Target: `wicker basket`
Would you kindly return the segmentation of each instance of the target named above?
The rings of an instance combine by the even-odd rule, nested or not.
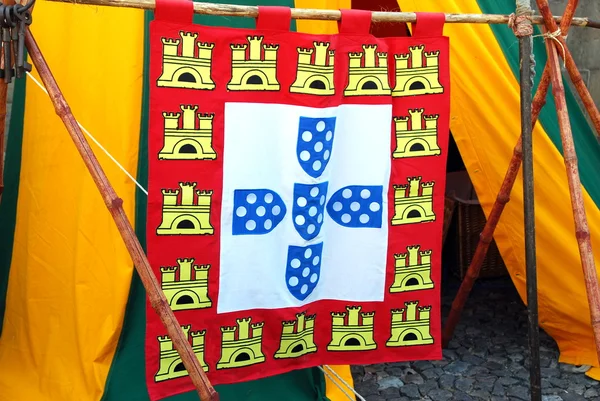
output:
[[[467,271],[480,239],[480,235],[485,225],[486,221],[485,215],[478,200],[466,200],[455,198],[456,203],[458,242],[458,260],[456,264],[455,273],[462,281]],[[489,247],[480,272],[479,277],[484,278],[501,277],[507,275],[508,273],[496,244],[493,239]]]
[[[443,233],[442,241],[442,245],[445,243],[447,235],[449,231],[456,206],[456,201],[454,196],[446,196],[445,199],[444,210]]]

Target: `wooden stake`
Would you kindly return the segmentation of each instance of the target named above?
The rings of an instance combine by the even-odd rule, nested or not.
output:
[[[530,389],[531,401],[541,401],[541,377],[538,300],[537,283],[536,245],[535,226],[533,157],[532,122],[532,88],[533,84],[532,67],[533,41],[532,37],[533,29],[529,21],[525,18],[519,22],[519,18],[532,13],[531,0],[516,0],[516,22],[513,29],[519,40],[520,78],[520,107],[523,168],[523,201],[526,284],[527,295],[526,299],[528,315],[528,344],[530,360]]]
[[[219,16],[258,17],[258,6],[248,6],[194,2],[194,13]],[[510,20],[510,15],[488,14],[460,14],[446,13],[446,23],[473,23],[496,24],[508,24]],[[151,10],[155,9],[155,0],[49,0],[57,2],[103,6],[126,7]],[[291,18],[299,20],[329,20],[336,21],[341,19],[341,11],[334,10],[291,8]],[[416,14],[411,12],[372,12],[372,22],[402,22],[407,23],[416,22]],[[586,18],[574,18],[570,24],[582,27],[600,28],[600,22],[590,20]],[[531,16],[531,22],[538,25],[543,23],[543,19],[539,16]],[[554,17],[559,23],[563,18]]]
[[[568,48],[564,36],[566,35],[565,30],[560,28],[561,34],[555,39],[563,45],[561,46],[553,40],[559,52],[560,57],[564,59],[567,71],[569,74],[571,81],[575,87],[591,119],[596,131],[596,135],[600,136],[600,114],[590,93],[584,82],[582,77]],[[546,29],[551,33],[557,32],[559,29],[551,13],[547,0],[536,0],[537,5],[543,18]]]
[[[561,136],[565,164],[575,225],[576,236],[583,270],[586,289],[597,356],[600,362],[600,290],[590,238],[590,234],[585,211],[581,186],[578,169],[577,156],[575,150],[566,102],[564,89],[556,46],[551,43],[553,39],[546,39],[546,44],[551,72],[552,92],[555,100]]]
[[[218,395],[210,383],[181,327],[169,305],[163,292],[153,272],[146,256],[122,207],[122,199],[118,198],[113,188],[81,131],[71,110],[56,82],[29,28],[27,28],[25,39],[27,49],[41,78],[58,115],[64,124],[92,177],[107,207],[113,218],[136,268],[153,308],[159,316],[193,383],[202,401],[219,401]]]
[[[444,348],[448,346],[472,288],[480,273],[483,262],[493,238],[493,234],[496,228],[505,206],[508,202],[522,162],[522,136],[519,136],[503,182],[481,234],[479,242],[468,269],[452,304],[450,312],[443,329],[442,344]],[[550,69],[547,62],[532,103],[532,129],[535,125],[541,111],[545,104],[550,82]],[[569,22],[573,17],[579,0],[570,0],[561,19],[561,30],[566,34],[570,26]]]

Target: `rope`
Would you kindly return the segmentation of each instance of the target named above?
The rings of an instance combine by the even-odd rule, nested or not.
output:
[[[349,384],[340,376],[329,366],[327,365],[323,365],[325,369],[326,368],[342,383],[354,393],[357,398],[361,401],[366,401],[364,397],[363,397]],[[319,368],[325,372],[320,366]],[[328,376],[330,379],[331,381],[331,377]],[[352,398],[351,398],[354,401],[356,400]],[[336,385],[338,384],[334,382]],[[339,386],[337,387],[341,389]]]
[[[515,13],[511,14],[509,17],[508,25],[513,31],[516,37],[522,37],[531,36],[533,33],[533,26],[531,23],[531,17],[533,14],[533,10],[531,9],[530,0],[516,0],[516,9]]]
[[[559,26],[556,31],[551,33],[549,32],[542,34],[538,35],[534,35],[533,38],[538,37],[543,37],[546,39],[554,40],[560,46],[562,50],[563,60],[563,65],[566,69],[566,51],[564,46],[560,40],[559,41],[558,37],[562,37],[565,41],[566,40],[566,36],[562,36],[562,32]]]
[[[147,191],[127,170],[111,155],[96,139],[91,133],[76,120],[77,123],[84,133],[105,153],[137,186],[147,195],[149,195]],[[26,72],[27,74],[33,81],[38,86],[48,95],[48,93],[44,86],[30,73]]]
[[[355,401],[355,400],[340,384],[336,382],[330,374],[320,366],[317,367],[330,379],[330,380],[337,388],[351,401]],[[347,383],[345,384],[349,387],[350,387]],[[361,400],[362,401],[365,399]]]

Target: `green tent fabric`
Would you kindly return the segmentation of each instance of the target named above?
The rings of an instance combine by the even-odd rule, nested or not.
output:
[[[19,181],[19,175],[21,167],[21,152],[22,148],[26,79],[16,80],[14,89],[13,102],[13,108],[16,112],[12,114],[9,129],[11,135],[7,137],[4,171],[11,173],[5,174],[4,181],[5,186],[0,205],[0,227],[2,227],[2,235],[0,239],[0,335],[2,331],[6,302],[6,294],[8,287],[8,281],[13,249]]]

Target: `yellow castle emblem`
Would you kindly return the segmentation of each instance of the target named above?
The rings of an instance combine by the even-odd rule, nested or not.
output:
[[[406,308],[391,311],[392,318],[391,325],[391,335],[389,339],[386,343],[387,346],[392,347],[420,345],[425,345],[432,344],[434,340],[430,333],[430,313],[431,307],[419,307],[417,317],[417,309],[418,301],[405,302]]]
[[[346,307],[348,313],[344,312],[332,312],[332,337],[331,341],[327,347],[328,351],[351,351],[372,350],[377,348],[373,335],[374,329],[374,312],[367,312],[359,313],[362,308],[361,306],[353,306],[351,307]],[[349,317],[345,323],[346,314]]]
[[[222,335],[222,344],[221,357],[217,365],[217,369],[223,369],[247,366],[266,361],[262,349],[262,338],[264,322],[255,323],[251,324],[251,318],[236,319],[238,327],[221,327]],[[235,336],[236,330],[238,333],[237,340]],[[252,333],[249,332],[252,328]]]
[[[409,126],[409,116],[394,117],[396,141],[397,145],[393,155],[394,158],[402,158],[441,155],[441,150],[437,142],[437,121],[440,115],[423,115],[424,109],[419,109],[409,110],[410,118],[410,129]]]
[[[421,183],[421,177],[408,177],[409,185],[394,185],[394,199],[395,213],[391,223],[392,225],[396,225],[418,223],[434,221],[435,217],[433,210],[433,192],[434,182],[427,182]]]
[[[280,45],[274,45],[262,44],[264,36],[247,36],[248,44],[231,44],[232,54],[232,76],[227,86],[228,90],[276,91],[280,89],[280,85],[276,78],[277,66],[277,52]],[[248,55],[246,54],[249,46]]]
[[[210,209],[211,205],[212,191],[206,191],[202,190],[194,191],[196,183],[184,182],[179,182],[180,190],[172,190],[162,189],[163,196],[162,221],[160,225],[157,229],[157,235],[193,235],[214,234],[214,229],[210,223]],[[178,196],[181,191],[181,201],[178,203]],[[197,202],[193,201],[197,194]]]
[[[178,266],[161,267],[161,283],[162,289],[172,310],[176,311],[181,310],[208,308],[213,305],[208,295],[208,272],[211,265],[194,265],[194,259],[184,259],[177,259]],[[195,274],[192,278],[192,270]],[[177,278],[177,271],[179,274]]]
[[[164,145],[159,154],[159,159],[188,160],[216,159],[217,156],[212,146],[213,126],[213,122],[214,114],[206,114],[196,113],[198,106],[186,105],[180,105],[182,113],[163,112],[164,124]],[[196,126],[196,116],[199,121]],[[180,120],[182,120],[182,124],[180,129]]]
[[[394,254],[395,262],[395,274],[394,281],[390,289],[391,293],[430,289],[435,287],[431,277],[431,258],[432,250],[419,251],[420,246],[407,246],[407,253],[399,254]]]
[[[389,95],[391,92],[388,80],[387,52],[376,52],[377,45],[362,45],[364,52],[353,53],[349,53],[349,62],[348,83],[344,93],[345,96],[382,95]]]
[[[155,382],[182,377],[188,375],[183,363],[169,336],[158,336],[159,348],[159,369],[155,376]],[[208,372],[209,369],[204,360],[204,345],[206,330],[196,331],[190,331],[191,325],[182,326],[185,336],[189,339],[191,337],[192,350],[198,359],[204,371]]]
[[[395,61],[395,86],[391,96],[413,96],[427,94],[434,94],[443,93],[443,88],[439,82],[439,51],[424,52],[425,45],[422,45],[409,47],[410,54],[400,54],[394,55]]]
[[[275,354],[274,358],[278,359],[298,357],[310,353],[315,352],[317,349],[314,343],[314,331],[315,315],[307,316],[303,313],[296,314],[297,320],[281,322],[283,327],[279,349]]]
[[[176,39],[162,38],[163,49],[162,72],[161,76],[157,79],[157,86],[164,87],[211,90],[215,88],[215,84],[211,77],[212,52],[214,47],[214,43],[209,43],[195,42],[199,34],[180,31],[180,39]],[[181,47],[181,54],[178,53]]]
[[[298,61],[296,79],[290,88],[290,92],[318,95],[331,95],[335,93],[334,84],[334,50],[328,50],[330,43],[326,42],[320,42],[314,41],[314,48],[302,48],[298,47]],[[314,60],[310,60],[314,52]]]

